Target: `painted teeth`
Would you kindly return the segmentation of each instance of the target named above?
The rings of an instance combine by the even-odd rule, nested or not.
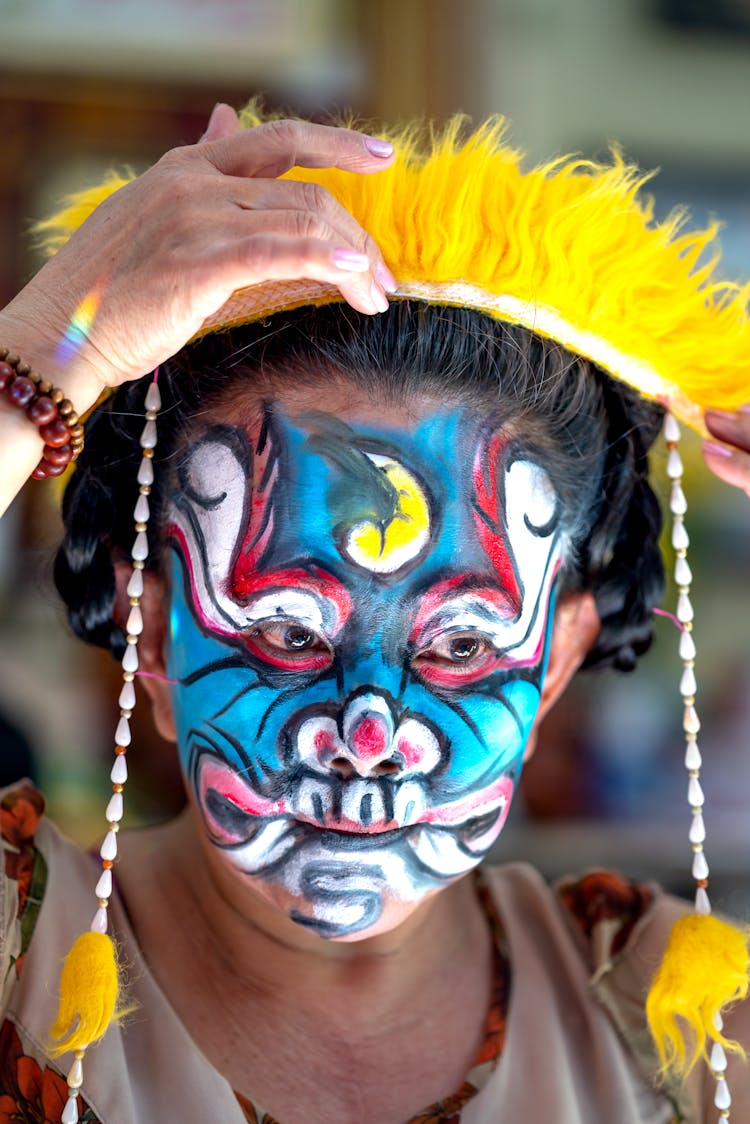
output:
[[[406,781],[399,786],[394,798],[394,804],[393,817],[399,827],[408,826],[418,820],[425,808],[424,794],[420,785],[416,783]]]
[[[330,812],[331,802],[331,789],[326,785],[306,777],[300,783],[295,802],[295,808],[298,813],[318,822],[323,825],[327,812]]]
[[[359,781],[347,781],[342,788],[342,797],[341,818],[361,825],[366,828],[373,823],[377,823],[384,818],[384,807],[382,793],[379,786],[365,780]]]
[[[255,836],[245,844],[232,849],[233,858],[239,868],[250,874],[274,862],[294,845],[294,833],[289,822],[284,819],[270,821],[261,827]]]
[[[450,831],[433,829],[425,825],[415,832],[407,836],[407,840],[424,866],[442,877],[453,877],[463,873],[475,866],[477,861],[475,856],[466,854]]]

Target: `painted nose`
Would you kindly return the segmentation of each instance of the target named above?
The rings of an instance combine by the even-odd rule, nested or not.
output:
[[[366,694],[358,696],[346,705],[343,718],[343,743],[340,754],[330,762],[330,767],[344,779],[356,774],[367,778],[397,774],[401,772],[405,763],[402,754],[396,750],[394,743],[394,719],[387,702],[379,695]]]

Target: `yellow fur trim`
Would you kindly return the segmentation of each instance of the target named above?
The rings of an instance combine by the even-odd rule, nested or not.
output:
[[[654,222],[652,201],[640,191],[649,177],[626,163],[615,147],[608,164],[564,156],[524,172],[520,154],[507,144],[503,119],[491,119],[465,139],[463,119],[454,118],[441,134],[415,124],[387,134],[398,152],[392,167],[368,176],[331,169],[294,169],[284,177],[324,185],[374,238],[399,282],[399,296],[478,308],[499,319],[522,324],[588,358],[648,396],[668,402],[677,414],[699,429],[704,407],[735,409],[750,398],[748,306],[750,286],[717,280],[716,224],[701,232],[684,232],[685,213],[677,210],[662,223]],[[204,326],[203,332],[229,327],[288,308],[329,303],[342,299],[335,287],[304,281],[263,284],[239,291]],[[124,181],[115,180],[78,196],[39,229],[52,249],[58,247],[97,203]],[[245,127],[261,121],[255,102],[240,117]]]
[[[86,932],[77,938],[66,958],[62,970],[58,1016],[50,1031],[51,1037],[57,1041],[49,1050],[51,1057],[56,1057],[70,1050],[84,1048],[101,1037],[114,1019],[125,1011],[117,1011],[119,984],[114,944],[108,935],[97,932]]]
[[[692,914],[677,921],[673,928],[662,963],[651,986],[646,1005],[649,1026],[657,1048],[663,1071],[673,1070],[680,1075],[688,1074],[701,1056],[707,1059],[707,1040],[718,1042],[726,1049],[745,1056],[744,1048],[737,1042],[726,1038],[716,1027],[715,1019],[728,1005],[746,997],[748,990],[750,929],[736,927],[713,916]]]

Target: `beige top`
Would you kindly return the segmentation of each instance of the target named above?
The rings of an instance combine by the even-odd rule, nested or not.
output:
[[[718,1114],[712,1107],[705,1116],[693,1112],[683,1090],[679,1112],[673,1098],[654,1092],[648,1080],[655,1066],[643,1020],[643,996],[673,920],[686,906],[658,892],[651,908],[636,925],[623,950],[609,964],[605,947],[596,952],[561,907],[559,900],[532,868],[520,864],[488,869],[485,875],[503,925],[513,975],[504,1052],[485,1084],[461,1112],[461,1124],[542,1124],[667,1124],[672,1121],[713,1124]],[[230,1084],[204,1059],[150,974],[121,906],[114,898],[111,909],[113,929],[129,979],[129,992],[140,1007],[121,1027],[115,1027],[87,1054],[83,1094],[86,1102],[105,1124],[207,1124],[246,1124]],[[97,869],[92,859],[66,840],[45,819],[37,830],[36,841],[50,868],[41,912],[20,978],[12,988],[3,1014],[13,1021],[28,1043],[42,1049],[55,1014],[60,962],[91,910]],[[10,920],[15,903],[0,899],[0,919]],[[739,1074],[729,1072],[737,1108]],[[696,1097],[706,1070],[701,1067],[693,1082]],[[749,1117],[733,1111],[731,1120],[741,1124]],[[708,1076],[706,1097],[713,1100],[713,1083]],[[744,1066],[744,1094],[749,1097],[747,1070]],[[64,1074],[70,1059],[62,1058],[59,1066]],[[7,895],[12,884],[0,878]]]

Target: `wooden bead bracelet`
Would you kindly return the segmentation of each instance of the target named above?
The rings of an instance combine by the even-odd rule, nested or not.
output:
[[[0,392],[4,392],[8,401],[25,412],[30,421],[37,426],[44,445],[42,457],[31,475],[35,480],[62,475],[68,464],[76,460],[83,448],[84,442],[84,428],[72,404],[65,396],[62,390],[54,386],[31,369],[29,365],[4,348],[0,348]]]

